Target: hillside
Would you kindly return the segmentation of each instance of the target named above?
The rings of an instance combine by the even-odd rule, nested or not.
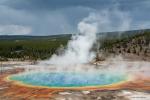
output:
[[[112,39],[105,41],[104,42],[101,48],[99,49],[106,54],[113,54],[117,55],[115,54],[119,55],[120,54],[126,57],[129,57],[130,58],[134,56],[142,59],[145,60],[150,57],[150,31],[147,30],[143,32],[138,34],[132,35],[134,36],[125,37],[118,39]]]
[[[67,41],[70,39],[70,35],[60,35],[56,36],[0,36],[0,60],[30,60],[45,59],[50,57],[60,46],[61,45],[66,45]]]
[[[69,39],[70,41],[71,35],[72,34],[65,34],[63,35],[42,36],[8,36],[6,35],[0,36],[0,60],[31,60],[46,59],[50,57],[53,53],[57,53],[57,49],[61,46],[66,46],[66,45]],[[146,55],[148,56],[150,51],[148,46],[149,44],[149,34],[150,30],[146,29],[147,30],[137,30],[121,32],[113,32],[101,33],[97,34],[97,36],[99,39],[98,44],[100,44],[102,46],[98,49],[101,51],[105,52],[105,54],[111,53],[116,54],[123,54],[132,53],[138,55]]]

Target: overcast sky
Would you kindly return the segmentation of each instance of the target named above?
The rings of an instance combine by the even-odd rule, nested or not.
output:
[[[125,22],[130,22],[125,24],[123,27],[128,26],[128,28],[123,28],[126,30],[131,29],[135,29],[150,28],[150,0],[0,0],[0,35],[42,35],[63,34],[67,34],[79,32],[77,30],[77,25],[82,19],[86,17],[91,13],[96,13],[100,14],[104,12],[108,12],[107,17],[109,16],[109,20],[111,20],[111,25],[108,26],[108,28],[105,28],[107,24],[103,23],[99,26],[105,26],[104,28],[100,28],[99,32],[110,31],[115,31],[119,30],[118,25],[119,27],[123,19],[125,19]],[[101,16],[101,21],[106,19],[104,14],[102,18]],[[117,18],[116,11],[118,15],[119,11],[119,18]],[[120,15],[122,16],[120,19]]]

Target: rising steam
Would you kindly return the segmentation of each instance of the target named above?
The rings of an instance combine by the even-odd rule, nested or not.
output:
[[[95,55],[95,51],[94,53],[91,49],[96,41],[96,35],[99,31],[103,31],[103,29],[107,30],[119,30],[123,31],[129,29],[130,24],[130,20],[127,15],[127,13],[124,13],[116,9],[111,11],[104,10],[106,11],[96,12],[90,13],[88,17],[85,18],[79,22],[78,27],[78,34],[72,36],[72,38],[68,43],[67,48],[64,52],[63,54],[59,55],[54,54],[47,62],[47,63],[57,65],[75,65],[80,64],[87,63],[94,59]],[[116,22],[119,22],[115,29],[114,29],[113,24],[115,19],[119,20]]]
[[[83,19],[78,25],[79,34],[77,34],[74,36],[72,36],[72,38],[68,43],[67,48],[63,54],[58,56],[57,55],[53,55],[50,60],[49,60],[51,64],[67,65],[71,65],[87,63],[92,60],[95,56],[95,53],[91,51],[91,49],[93,45],[96,41],[97,25],[97,17],[96,17],[93,15],[89,15],[88,17]]]

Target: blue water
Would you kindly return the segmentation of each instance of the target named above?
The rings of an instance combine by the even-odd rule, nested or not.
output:
[[[36,72],[32,73],[26,73],[22,74],[14,75],[9,78],[12,80],[19,81],[25,84],[29,85],[40,86],[57,87],[76,87],[91,86],[95,86],[108,85],[122,81],[126,79],[126,76],[124,75],[113,74],[103,73],[96,73],[92,74],[86,73],[80,73],[58,72]]]

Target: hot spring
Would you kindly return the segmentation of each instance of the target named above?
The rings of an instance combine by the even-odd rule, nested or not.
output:
[[[119,83],[123,81],[127,80],[127,76],[125,75],[120,74],[116,73],[108,73],[104,72],[98,73],[99,72],[94,73],[90,73],[82,72],[84,73],[78,72],[31,72],[33,73],[30,72],[26,73],[22,73],[10,76],[9,75],[9,80],[17,81],[18,82],[25,85],[34,86],[47,87],[51,88],[53,87],[64,88],[81,87],[90,87],[95,86],[93,87],[100,86],[105,86],[114,84]]]

